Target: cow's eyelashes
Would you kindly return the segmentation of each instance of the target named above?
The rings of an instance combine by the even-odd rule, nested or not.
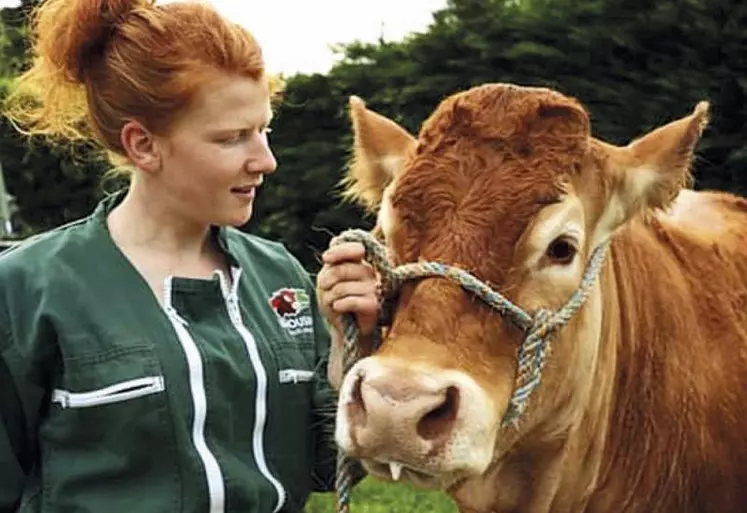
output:
[[[566,236],[560,236],[553,241],[548,247],[545,254],[552,264],[561,265],[567,265],[571,263],[575,257],[577,250],[575,242]]]

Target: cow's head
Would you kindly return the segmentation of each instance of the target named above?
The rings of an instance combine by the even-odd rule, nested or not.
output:
[[[662,127],[621,148],[592,138],[588,113],[576,100],[547,89],[490,83],[447,98],[425,122],[416,138],[354,97],[349,101],[355,136],[354,156],[347,179],[347,193],[378,215],[378,224],[395,264],[425,260],[459,266],[484,281],[527,312],[561,307],[578,287],[592,251],[636,215],[667,205],[688,180],[692,153],[707,119],[708,104],[700,103],[691,115]],[[556,335],[542,381],[516,428],[501,427],[517,376],[517,350],[524,336],[521,330],[458,285],[441,277],[407,282],[401,288],[391,327],[377,353],[359,361],[342,381],[336,438],[346,452],[363,460],[371,473],[381,477],[400,475],[419,485],[444,488],[484,478],[530,431],[540,437],[562,436],[592,393],[602,323],[601,288],[597,285],[583,308]]]

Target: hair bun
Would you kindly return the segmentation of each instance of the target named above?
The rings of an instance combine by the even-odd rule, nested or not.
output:
[[[40,5],[33,20],[33,28],[37,41],[36,50],[39,57],[46,60],[70,81],[84,84],[89,68],[99,61],[117,27],[126,22],[131,13],[140,8],[154,5],[154,0],[48,0]]]
[[[105,25],[111,27],[115,27],[125,22],[130,14],[138,8],[147,6],[153,3],[143,0],[99,0],[94,3],[98,3],[100,7],[100,16]]]

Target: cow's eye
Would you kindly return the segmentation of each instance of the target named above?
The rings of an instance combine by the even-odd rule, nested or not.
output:
[[[550,261],[554,264],[566,265],[572,262],[577,252],[577,250],[573,242],[566,237],[562,236],[555,239],[548,248],[546,254]]]

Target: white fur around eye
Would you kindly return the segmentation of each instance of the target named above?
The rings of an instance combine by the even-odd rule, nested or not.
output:
[[[562,237],[567,239],[577,250],[583,247],[584,241],[584,216],[582,204],[576,196],[568,196],[560,202],[549,206],[540,212],[527,233],[525,242],[527,255],[525,263],[528,269],[539,270],[545,267],[565,267],[572,266],[579,257],[574,257],[574,263],[566,265],[551,265],[551,261],[547,256],[548,250],[553,242]]]

